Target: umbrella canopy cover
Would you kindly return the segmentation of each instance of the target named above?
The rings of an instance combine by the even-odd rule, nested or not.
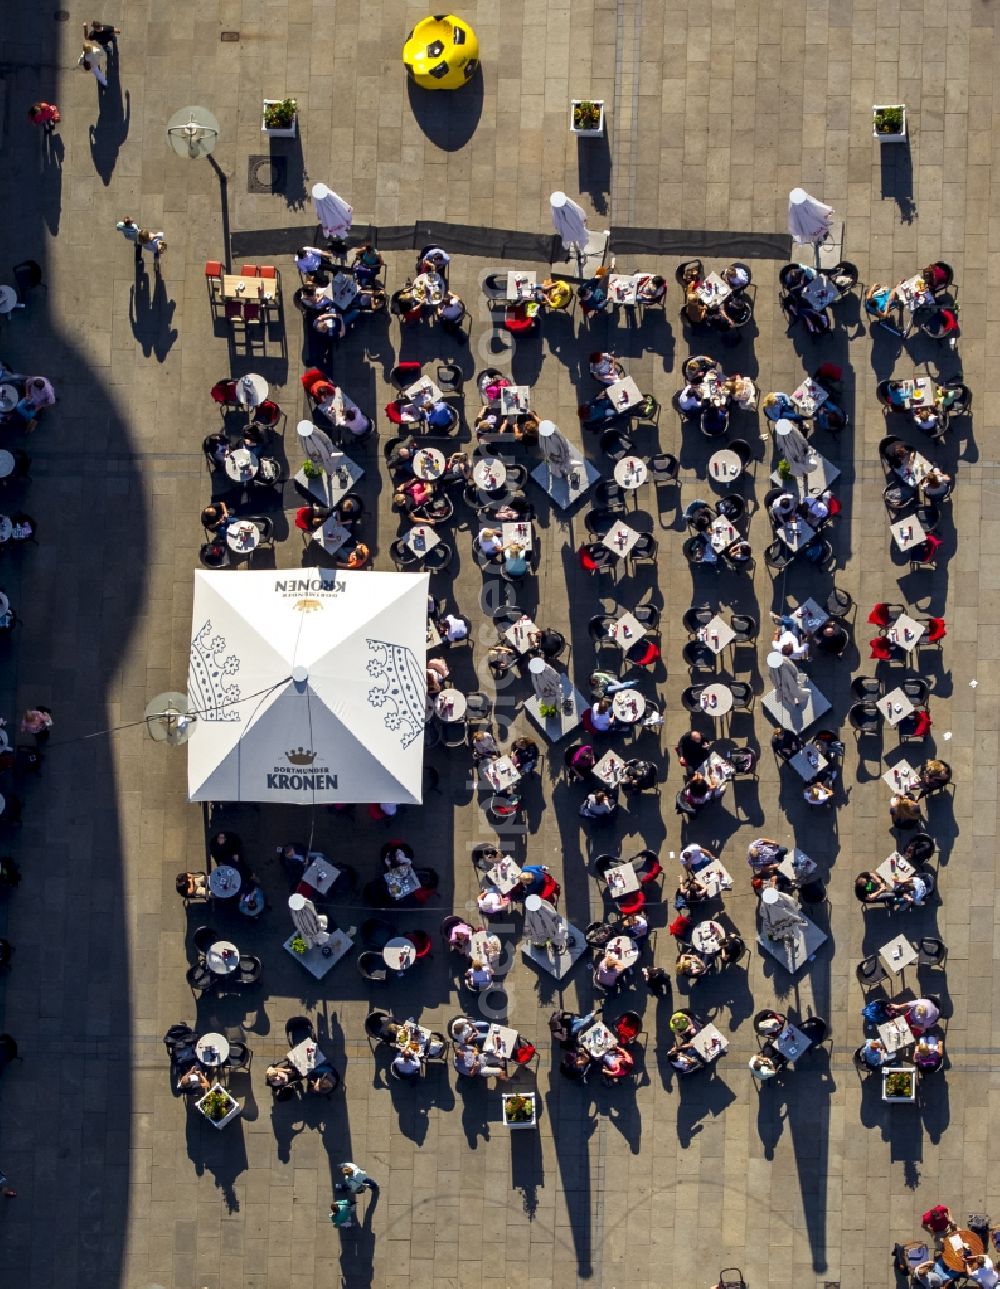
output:
[[[794,241],[801,244],[817,243],[823,240],[829,234],[833,209],[807,193],[804,189],[797,187],[789,193],[788,220],[789,230]]]
[[[421,802],[426,691],[425,665],[428,574],[308,569],[246,571],[238,577],[202,569],[196,572],[188,689],[189,707],[198,717],[195,734],[188,742],[188,791],[191,800],[284,802],[294,804],[391,802],[415,804]]]
[[[326,237],[344,238],[350,230],[353,218],[353,207],[323,183],[315,183],[311,193],[317,218]]]
[[[587,245],[588,233],[585,211],[562,191],[556,191],[551,194],[550,203],[554,228],[561,239],[564,247],[568,250],[575,247],[582,250]]]

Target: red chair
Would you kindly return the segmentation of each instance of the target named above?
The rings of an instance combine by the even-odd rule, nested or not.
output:
[[[539,896],[544,900],[554,904],[559,899],[561,892],[561,885],[549,874],[545,874],[542,889]]]
[[[213,310],[213,318],[215,315],[215,307],[221,298],[223,283],[223,267],[220,261],[206,261],[204,272],[206,284]]]
[[[312,506],[306,506],[297,510],[294,519],[294,526],[304,533],[310,533],[312,530],[309,521],[312,515]]]
[[[260,425],[270,428],[277,424],[282,415],[280,407],[271,400],[265,398],[254,410],[254,419]]]
[[[524,1065],[530,1062],[536,1054],[537,1050],[533,1044],[525,1040],[523,1040],[519,1037],[512,1058],[517,1065]]]
[[[227,321],[239,321],[243,319],[243,302],[239,300],[227,300],[225,303],[225,317]]]
[[[317,368],[310,368],[305,371],[300,378],[300,382],[307,395],[311,397],[313,386],[320,381],[326,381],[329,379],[325,373]]]
[[[901,737],[917,739],[926,737],[932,726],[932,721],[926,709],[919,709],[903,719],[897,727]]]
[[[892,624],[893,618],[890,612],[890,607],[887,602],[878,602],[874,606],[867,618],[868,623],[879,627],[886,628]]]
[[[399,405],[396,401],[385,405],[385,413],[388,420],[393,424],[399,425],[404,424]]]
[[[661,650],[653,641],[638,641],[626,651],[626,658],[636,666],[652,666],[661,658]]]
[[[584,571],[593,572],[599,571],[600,566],[589,554],[585,547],[580,547],[577,552],[580,565]]]
[[[925,638],[927,643],[934,643],[938,642],[946,636],[947,632],[945,620],[939,617],[924,618],[923,623],[926,628],[926,634]]]
[[[890,661],[893,656],[891,642],[882,637],[878,637],[870,641],[870,658],[874,660],[883,661]]]
[[[928,534],[924,542],[915,549],[911,562],[911,568],[915,566],[924,566],[933,568],[937,553],[942,544],[942,539],[933,534]]]
[[[624,1013],[610,1024],[610,1028],[620,1043],[625,1044],[633,1042],[641,1034],[642,1024],[641,1018],[637,1012],[629,1011]]]
[[[236,380],[220,380],[215,383],[210,391],[211,398],[222,407],[229,406],[236,406],[238,401],[236,395]]]
[[[431,956],[432,942],[430,935],[426,932],[421,930],[416,930],[405,933],[404,938],[408,940],[413,944],[415,951],[417,960]]]
[[[639,870],[640,882],[643,884],[653,881],[660,876],[663,870],[661,865],[658,860],[654,859],[646,862],[645,866]]]
[[[834,518],[842,512],[842,505],[837,497],[830,495],[828,502],[829,517]]]
[[[398,362],[391,370],[389,376],[389,381],[400,393],[412,385],[421,377],[422,363],[412,360]]]
[[[268,265],[258,266],[258,274],[261,279],[276,279],[278,275],[276,267]]]
[[[244,264],[241,266],[240,273],[240,277],[251,277],[256,278],[258,275],[258,267],[253,264]]]
[[[504,327],[509,333],[525,335],[533,333],[537,327],[535,316],[529,315],[524,305],[519,305],[506,311],[504,322]]]
[[[645,895],[641,890],[630,893],[624,898],[618,902],[618,908],[623,917],[640,912],[644,906],[646,901]]]
[[[218,261],[206,261],[204,271],[206,279],[217,279],[221,280],[223,273],[222,264]]]

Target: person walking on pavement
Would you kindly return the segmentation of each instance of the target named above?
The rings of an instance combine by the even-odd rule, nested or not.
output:
[[[41,125],[46,134],[51,134],[61,120],[61,115],[57,106],[43,102],[39,102],[29,108],[28,115],[30,121],[37,125]]]
[[[103,64],[105,54],[101,45],[86,38],[83,43],[83,50],[78,61],[78,66],[85,70],[93,73],[100,87],[106,88],[108,83]]]
[[[341,1198],[334,1201],[330,1207],[330,1220],[333,1225],[340,1228],[354,1226],[354,1201],[350,1198]]]
[[[129,241],[134,244],[136,264],[140,262],[142,257],[142,251],[139,241],[141,230],[131,217],[125,217],[116,223],[116,229]]]
[[[340,1165],[341,1180],[336,1183],[335,1188],[337,1192],[346,1193],[353,1199],[363,1189],[367,1188],[374,1194],[378,1194],[378,1186],[374,1181],[364,1170],[354,1163],[347,1161]]]
[[[104,52],[108,53],[109,46],[113,44],[117,46],[117,35],[121,33],[119,28],[94,20],[84,24],[83,31],[84,42],[95,42],[101,46]]]
[[[160,271],[160,257],[167,247],[163,231],[154,232],[144,229],[140,229],[137,244],[141,251],[147,251],[151,253],[154,261],[154,269],[158,275]]]

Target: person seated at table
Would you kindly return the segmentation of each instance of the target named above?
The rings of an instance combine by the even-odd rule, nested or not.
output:
[[[280,1088],[289,1087],[302,1081],[302,1075],[287,1057],[282,1061],[267,1067],[265,1075],[265,1081],[271,1088]]]
[[[717,861],[717,857],[708,849],[697,843],[690,843],[681,850],[679,858],[682,868],[690,872],[696,872],[712,863]]]
[[[690,772],[698,769],[708,758],[711,752],[711,744],[704,734],[697,730],[688,730],[679,740],[674,750],[680,764]]]
[[[306,311],[318,313],[330,310],[331,299],[326,290],[328,280],[325,274],[314,274],[296,294],[300,305]]]
[[[473,464],[467,452],[463,451],[457,451],[450,454],[446,459],[444,470],[439,481],[442,486],[447,484],[469,482],[472,477]]]
[[[628,914],[623,917],[621,925],[625,933],[636,942],[649,935],[649,922],[645,913],[638,912],[633,914]]]
[[[465,317],[466,307],[460,296],[448,290],[437,307],[437,314],[439,319],[445,322],[458,323]]]
[[[313,502],[296,510],[294,521],[294,525],[298,530],[308,533],[313,532],[321,528],[333,513],[331,509],[317,502]]]
[[[184,872],[178,874],[175,880],[175,889],[182,898],[188,899],[200,897],[207,898],[208,894],[208,885],[205,873]]]
[[[847,426],[847,414],[837,405],[830,400],[826,400],[813,414],[813,426],[832,434],[839,434]]]
[[[221,830],[212,836],[209,842],[209,853],[212,860],[216,865],[229,865],[239,868],[241,864],[241,857],[243,846],[241,839],[234,831]]]
[[[568,282],[549,277],[533,289],[532,296],[535,302],[552,309],[562,309],[568,305],[572,297],[572,288]]]
[[[476,1047],[466,1044],[460,1044],[455,1047],[453,1059],[456,1071],[466,1077],[496,1078],[502,1081],[506,1080],[507,1076],[503,1065],[491,1062],[478,1051]]]
[[[716,517],[715,511],[708,502],[698,499],[688,504],[683,514],[684,521],[692,531],[699,533],[705,533],[709,531]]]
[[[306,1078],[306,1092],[321,1095],[328,1094],[336,1090],[340,1083],[340,1078],[336,1070],[327,1063],[316,1067]]]
[[[483,406],[474,423],[474,429],[478,440],[482,441],[487,437],[508,432],[511,428],[509,420],[504,417],[498,408]]]
[[[605,1077],[614,1079],[626,1077],[634,1071],[634,1059],[632,1055],[620,1046],[617,1045],[605,1051],[601,1059],[602,1069]]]
[[[680,912],[687,912],[692,904],[697,905],[703,903],[712,898],[711,889],[695,872],[685,872],[676,888],[674,898],[674,907]]]
[[[427,522],[433,525],[437,520],[424,520],[422,512],[433,502],[435,495],[433,485],[423,480],[414,479],[395,488],[391,501],[392,509],[402,514],[413,522]]]
[[[384,267],[384,259],[371,243],[366,243],[356,249],[352,265],[353,272],[359,282],[369,282],[376,278]]]
[[[676,1042],[693,1038],[699,1031],[701,1027],[688,1012],[682,1009],[677,1009],[669,1018],[669,1029]]]
[[[510,909],[512,901],[509,895],[504,895],[496,888],[491,885],[487,885],[481,891],[477,899],[477,909],[484,917],[494,917],[506,912]]]
[[[417,299],[411,282],[406,282],[402,287],[392,294],[390,298],[390,312],[400,317],[403,323],[412,324],[416,322],[422,317],[423,309],[421,302]]]
[[[636,299],[639,304],[652,304],[659,303],[667,294],[667,284],[665,278],[660,275],[641,274],[638,279],[636,287]]]
[[[772,737],[771,742],[773,754],[785,763],[803,749],[803,741],[795,732],[784,729],[778,729]]]
[[[817,778],[803,789],[802,797],[806,804],[812,806],[823,806],[829,803],[835,794],[835,788],[829,775]]]
[[[769,1050],[763,1050],[751,1057],[748,1064],[751,1073],[758,1081],[765,1082],[775,1077],[779,1072],[780,1067],[778,1062],[775,1058],[781,1056],[772,1045],[768,1045]],[[782,1057],[782,1064],[787,1064]]]
[[[579,815],[584,818],[594,819],[607,817],[613,814],[618,808],[618,804],[606,791],[596,790],[588,795],[579,808]]]
[[[921,821],[922,817],[919,803],[916,797],[905,793],[901,793],[890,798],[889,809],[891,821],[894,827],[904,829],[916,827]]]
[[[779,1034],[786,1025],[786,1016],[771,1009],[761,1009],[754,1018],[755,1033],[761,1036],[768,1036],[773,1037]]]
[[[782,391],[774,391],[765,395],[761,404],[762,411],[768,420],[776,422],[780,420],[802,420],[802,414],[788,394]]]
[[[371,551],[367,544],[357,540],[346,542],[338,551],[335,558],[335,567],[353,570],[363,569],[371,557]]]
[[[789,850],[774,839],[761,837],[754,840],[749,844],[747,852],[747,862],[754,875],[762,878],[769,877],[775,872]]]
[[[312,321],[312,328],[331,342],[343,339],[348,334],[350,327],[348,316],[332,309],[318,314]]]
[[[592,698],[599,699],[616,692],[623,688],[634,687],[635,681],[622,682],[614,673],[596,670],[589,675],[588,684]]]
[[[911,877],[897,880],[894,887],[895,907],[901,911],[913,907],[922,907],[929,892],[929,886],[926,878],[915,872]]]
[[[390,1068],[395,1077],[405,1082],[416,1083],[420,1076],[421,1071],[420,1048],[416,1043],[407,1043],[397,1054],[392,1061]]]
[[[441,275],[445,273],[450,262],[450,255],[440,247],[432,246],[425,249],[417,262],[416,273],[435,273]]]
[[[914,1034],[919,1035],[936,1024],[940,1017],[940,1010],[934,1002],[927,998],[918,998],[895,1003],[886,1003],[886,1013],[889,1019],[903,1016]]]
[[[814,527],[818,527],[825,523],[831,514],[831,495],[828,491],[818,496],[809,495],[802,499],[797,508],[801,517]]]
[[[540,757],[540,749],[537,742],[527,737],[520,737],[512,743],[509,754],[519,773],[523,776],[529,775],[535,771]]]
[[[883,458],[891,468],[897,471],[902,471],[910,466],[915,456],[915,451],[912,446],[902,441],[897,441],[888,445],[883,451]]]
[[[609,950],[604,953],[595,966],[594,978],[597,985],[606,988],[614,987],[626,970],[623,960],[615,953]]]
[[[667,1050],[666,1055],[672,1068],[683,1074],[689,1073],[705,1067],[705,1061],[690,1042],[677,1042]]]
[[[504,561],[503,565],[505,573],[510,577],[519,578],[524,576],[529,572],[528,555],[524,546],[515,541],[510,543],[503,548]]]
[[[624,366],[610,353],[605,351],[595,351],[589,355],[589,370],[592,377],[602,384],[609,385],[624,378],[625,374]]]
[[[183,1092],[191,1097],[204,1095],[212,1085],[211,1081],[198,1064],[193,1064],[178,1077],[176,1085],[178,1091]]]
[[[925,433],[932,434],[941,426],[941,416],[937,408],[925,405],[911,409],[911,415],[913,422]]]
[[[948,1206],[939,1204],[934,1206],[923,1214],[921,1221],[921,1228],[936,1236],[942,1236],[958,1231],[958,1226],[953,1217]]]
[[[441,399],[437,399],[431,405],[425,412],[425,419],[428,428],[434,430],[448,430],[454,422],[455,416],[454,410]]]
[[[608,269],[602,266],[596,270],[594,277],[582,283],[579,289],[578,296],[584,315],[602,310],[608,307],[609,303],[608,286]]]
[[[235,522],[236,518],[230,511],[225,502],[220,500],[205,507],[201,513],[201,521],[204,528],[210,533],[223,535],[228,527]]]
[[[610,425],[614,422],[627,419],[629,411],[616,408],[604,391],[585,404],[578,406],[577,412],[584,429],[595,429]]]
[[[703,775],[700,771],[696,771],[689,778],[679,795],[682,803],[694,810],[700,810],[711,801],[722,796],[726,785],[713,775]]]
[[[868,1037],[855,1052],[855,1058],[874,1070],[880,1068],[889,1058],[884,1045],[878,1037]]]
[[[224,430],[207,436],[204,442],[204,451],[216,466],[222,466],[230,450],[230,442]]]
[[[426,661],[425,673],[429,694],[435,695],[440,693],[444,682],[450,678],[450,669],[445,661],[439,658],[431,658]]]
[[[295,264],[301,275],[310,275],[319,270],[325,269],[335,273],[337,266],[334,257],[327,252],[319,248],[308,246],[302,246],[294,257]]]
[[[585,1049],[578,1047],[566,1047],[562,1052],[560,1060],[560,1073],[571,1081],[579,1083],[584,1082],[592,1064],[592,1058]]]
[[[503,550],[503,539],[501,530],[484,526],[479,532],[476,538],[476,546],[483,554],[495,560]]]
[[[686,414],[692,414],[699,411],[705,402],[704,394],[692,384],[687,384],[679,392],[675,401],[679,410]]]
[[[779,627],[772,635],[772,644],[774,651],[797,661],[809,658],[809,640],[800,640],[796,629],[783,628]]]
[[[708,964],[693,952],[684,952],[678,956],[675,966],[675,971],[679,978],[693,980],[705,975],[709,970]]]
[[[597,759],[596,751],[589,743],[570,745],[565,754],[564,763],[570,781],[589,783],[593,781],[592,771]]]
[[[925,1033],[920,1036],[915,1045],[913,1055],[913,1063],[919,1069],[925,1072],[934,1072],[942,1066],[944,1060],[943,1037],[936,1035],[929,1035]]]
[[[919,485],[921,490],[928,499],[939,499],[948,495],[953,485],[951,477],[941,470],[935,467],[928,471]]]
[[[823,625],[813,637],[813,642],[818,652],[833,655],[840,655],[850,639],[848,633],[842,625],[833,621],[829,621]]]
[[[885,286],[879,283],[873,283],[866,292],[863,301],[865,310],[869,315],[879,320],[888,320],[897,306],[898,300],[894,289]]]
[[[519,895],[524,896],[535,894],[541,894],[545,887],[550,870],[544,865],[526,865],[521,868],[519,879]]]
[[[789,492],[782,492],[772,500],[769,506],[769,514],[774,525],[780,526],[790,520],[797,512],[799,503],[797,497]]]
[[[416,440],[411,436],[407,436],[399,441],[392,449],[386,459],[386,464],[390,472],[412,471],[412,464],[415,453],[420,449]]]
[[[517,654],[511,646],[505,643],[499,643],[489,649],[487,655],[487,665],[492,674],[498,678],[508,674],[517,661]]]
[[[893,886],[874,872],[864,871],[856,877],[854,887],[855,898],[864,904],[887,904],[893,902],[894,898]]]
[[[915,795],[922,797],[926,797],[942,790],[951,782],[952,772],[950,765],[938,759],[929,759],[918,768],[918,784]]]
[[[637,793],[653,788],[657,781],[657,768],[653,762],[640,759],[633,759],[626,762],[622,774],[620,785],[626,793]]]
[[[482,730],[476,730],[472,736],[471,747],[473,763],[478,766],[484,761],[496,759],[500,754],[493,735],[490,731]]]

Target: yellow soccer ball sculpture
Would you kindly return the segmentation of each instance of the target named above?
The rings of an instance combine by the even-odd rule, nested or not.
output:
[[[409,74],[417,85],[432,90],[461,88],[474,76],[479,64],[479,50],[477,36],[467,22],[453,15],[439,15],[426,18],[419,22],[406,39],[403,52],[403,61]]]

